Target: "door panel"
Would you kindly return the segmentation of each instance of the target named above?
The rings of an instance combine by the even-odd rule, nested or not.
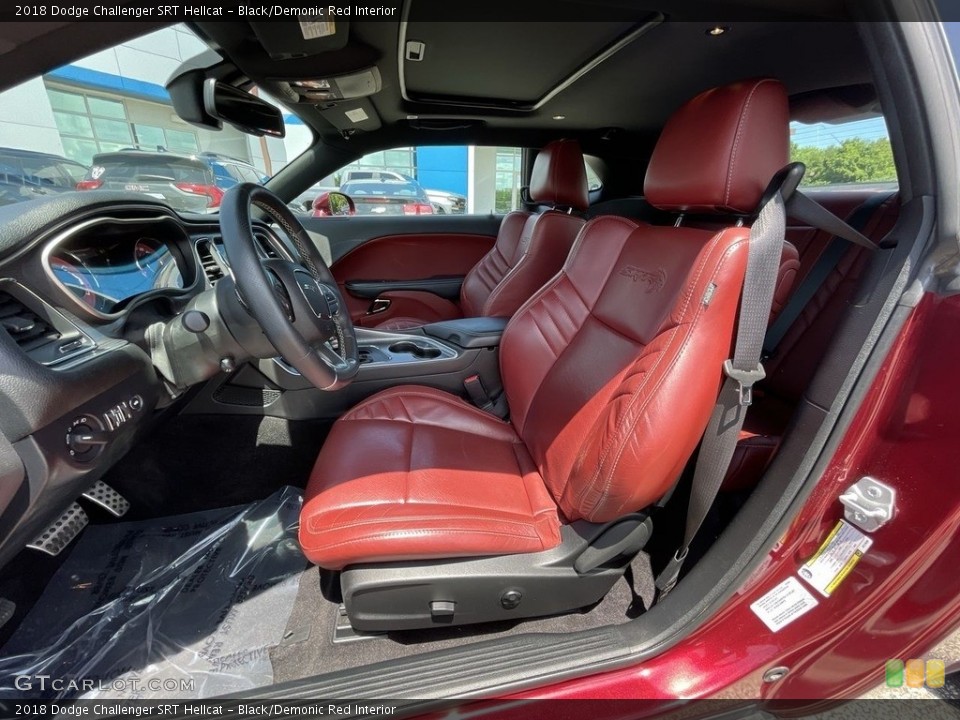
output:
[[[479,216],[370,218],[353,216],[343,217],[304,218],[303,222],[332,262],[331,269],[340,286],[354,321],[362,325],[374,325],[397,316],[417,314],[421,306],[418,297],[431,318],[440,310],[442,316],[455,317],[458,313],[455,292],[453,301],[429,293],[388,291],[377,297],[392,301],[388,310],[374,314],[368,313],[376,299],[364,290],[359,298],[347,291],[346,284],[376,281],[413,281],[434,278],[462,278],[493,246],[501,218],[494,216]],[[450,297],[449,282],[440,283],[446,297]],[[434,307],[439,301],[443,308]],[[406,286],[403,291],[415,289]]]

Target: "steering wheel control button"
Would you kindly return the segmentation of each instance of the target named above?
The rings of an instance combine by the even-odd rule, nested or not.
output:
[[[292,323],[295,319],[292,302],[287,291],[286,287],[279,277],[271,270],[267,270],[267,275],[272,287],[274,294],[287,318]]]
[[[210,318],[204,313],[197,310],[187,310],[181,317],[181,323],[185,329],[192,333],[199,334],[204,333],[210,326]]]
[[[334,314],[335,310],[330,306],[328,292],[324,289],[314,280],[313,276],[303,271],[293,271],[298,285],[304,297],[307,301],[311,309],[316,316],[323,319],[328,319]]]

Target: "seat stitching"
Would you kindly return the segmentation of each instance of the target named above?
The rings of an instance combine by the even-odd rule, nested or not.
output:
[[[638,402],[647,379],[657,370],[671,344],[677,335],[673,335],[665,349],[659,355],[654,364],[647,372],[644,380],[634,393],[624,410],[624,415],[631,413],[635,404]],[[686,284],[695,286],[698,282],[715,247],[724,231],[720,231],[714,235],[701,252],[701,256],[693,280]],[[585,486],[577,495],[576,499],[577,505],[583,502],[585,497],[599,478],[604,464],[608,455],[613,449],[615,443],[611,443],[603,451],[593,475]],[[680,314],[683,318],[691,293],[687,293],[685,288],[686,297]],[[645,349],[649,343],[645,343]]]
[[[500,538],[517,539],[516,534],[485,530],[457,529],[438,529],[436,530],[425,530],[416,532],[421,537],[435,535],[441,535],[448,536],[452,534],[475,535],[488,535]],[[403,539],[402,535],[395,532],[372,534],[353,538],[349,540],[332,543],[325,543],[320,549],[327,550],[363,542],[393,539]],[[546,549],[542,540],[537,533],[523,536],[527,539],[537,540],[541,548]]]
[[[602,472],[604,464],[610,452],[616,450],[612,466],[606,474],[606,478],[600,498],[605,497],[628,441],[632,437],[643,410],[653,398],[666,377],[666,372],[660,375],[636,411],[634,406],[639,402],[649,380],[656,372],[676,340],[682,337],[682,343],[671,364],[676,363],[676,358],[680,356],[693,336],[692,329],[696,322],[702,315],[705,309],[701,306],[691,320],[677,325],[667,345],[660,353],[654,364],[646,374],[640,385],[634,392],[630,402],[624,412],[624,418],[632,414],[634,419],[629,432],[623,433],[617,442],[611,442],[605,450],[598,464],[597,469],[590,481],[578,495],[577,502],[578,506],[583,502],[588,492],[592,491]],[[737,247],[747,241],[742,239],[733,243],[725,250],[718,263],[714,274],[718,273]],[[678,332],[685,325],[688,331],[682,334]],[[593,504],[592,511],[601,503],[599,501]],[[697,279],[694,284],[699,281],[699,273]]]
[[[628,443],[628,439],[632,437],[643,411],[655,395],[657,391],[666,378],[666,372],[660,376],[635,416],[629,432],[623,435],[611,467],[607,475],[607,481],[600,498],[604,498]],[[686,326],[686,330],[681,347],[675,356],[672,365],[682,355],[689,342],[693,338],[696,324],[702,318],[706,308],[700,304],[694,317],[688,322],[677,327]],[[713,275],[719,274],[738,246],[748,241],[739,240],[729,246],[719,260]],[[639,391],[635,397],[639,396]]]
[[[724,204],[728,206],[732,182],[733,171],[737,161],[740,142],[749,108],[753,98],[760,86],[773,81],[769,79],[763,79],[756,83],[749,94],[739,116],[737,130],[729,161],[727,177],[725,187]]]

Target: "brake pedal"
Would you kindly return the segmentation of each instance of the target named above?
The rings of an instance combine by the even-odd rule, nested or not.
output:
[[[74,501],[60,517],[56,520],[38,537],[32,542],[27,544],[28,548],[40,551],[52,556],[56,556],[85,528],[89,521],[89,517],[78,503]]]
[[[117,491],[101,480],[97,482],[81,495],[83,498],[99,506],[115,517],[122,517],[130,508],[130,503]]]

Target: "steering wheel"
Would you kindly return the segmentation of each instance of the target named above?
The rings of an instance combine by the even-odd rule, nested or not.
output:
[[[301,224],[283,202],[263,186],[243,182],[229,189],[221,202],[220,223],[225,251],[241,300],[279,354],[317,388],[330,391],[346,386],[356,375],[360,366],[355,329],[337,284],[319,251]],[[281,226],[295,244],[300,264],[280,259],[264,259],[260,255],[252,224],[253,207],[260,209]],[[331,343],[334,339],[337,343],[336,350]]]

